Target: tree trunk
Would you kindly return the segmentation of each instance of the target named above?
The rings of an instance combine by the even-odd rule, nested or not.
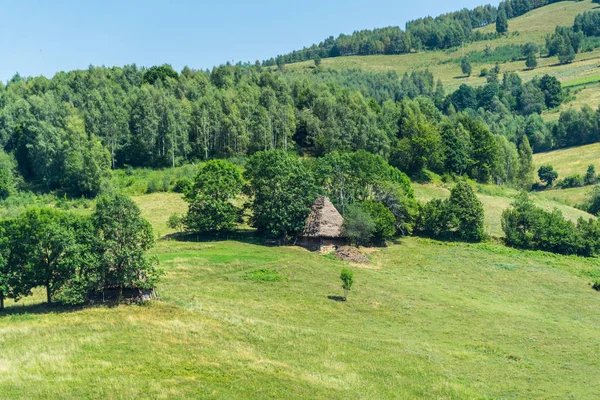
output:
[[[4,293],[2,292],[0,292],[0,311],[4,310]]]
[[[51,304],[51,291],[49,283],[46,287],[47,301],[48,304]]]
[[[347,301],[348,289],[344,289],[344,301]]]

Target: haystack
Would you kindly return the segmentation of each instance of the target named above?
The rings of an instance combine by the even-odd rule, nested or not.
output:
[[[325,247],[334,249],[338,245],[343,243],[343,239],[342,228],[344,220],[340,213],[337,210],[328,197],[320,196],[314,203],[310,214],[307,219],[305,228],[300,235],[299,240],[299,244],[312,250],[324,250]]]

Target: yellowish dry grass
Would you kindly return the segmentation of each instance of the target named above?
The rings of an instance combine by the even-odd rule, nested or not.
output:
[[[542,165],[552,165],[559,175],[559,179],[570,175],[577,174],[584,176],[589,165],[595,165],[596,171],[600,171],[600,143],[597,143],[589,145],[564,149],[543,153],[534,154],[534,162],[536,170]]]

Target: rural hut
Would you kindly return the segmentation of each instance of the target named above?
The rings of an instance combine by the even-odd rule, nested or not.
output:
[[[297,244],[312,251],[322,251],[327,252],[335,250],[338,245],[344,244],[342,229],[343,222],[344,220],[342,216],[337,210],[328,197],[320,196],[315,200],[310,214],[307,219],[305,227],[298,239]]]

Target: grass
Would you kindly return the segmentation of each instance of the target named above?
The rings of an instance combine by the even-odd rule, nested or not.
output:
[[[600,143],[597,143],[588,145],[564,149],[556,150],[544,153],[539,153],[534,155],[534,162],[536,170],[541,166],[550,164],[558,173],[560,179],[570,175],[577,174],[584,176],[589,165],[595,165],[596,171],[600,171]]]
[[[409,237],[400,244],[372,253],[369,268],[354,268],[356,283],[346,303],[327,299],[342,294],[338,273],[345,263],[294,247],[268,248],[250,242],[218,241],[201,243],[161,241],[155,250],[168,274],[158,290],[163,300],[143,306],[100,307],[67,312],[36,307],[13,306],[0,320],[0,391],[5,398],[372,398],[595,398],[599,394],[591,378],[600,372],[600,360],[595,355],[600,316],[600,296],[589,284],[600,275],[595,260],[519,251],[493,244],[449,244]],[[271,271],[285,279],[262,285],[245,278],[259,269]],[[146,207],[144,196],[137,199],[146,214],[155,207]]]

